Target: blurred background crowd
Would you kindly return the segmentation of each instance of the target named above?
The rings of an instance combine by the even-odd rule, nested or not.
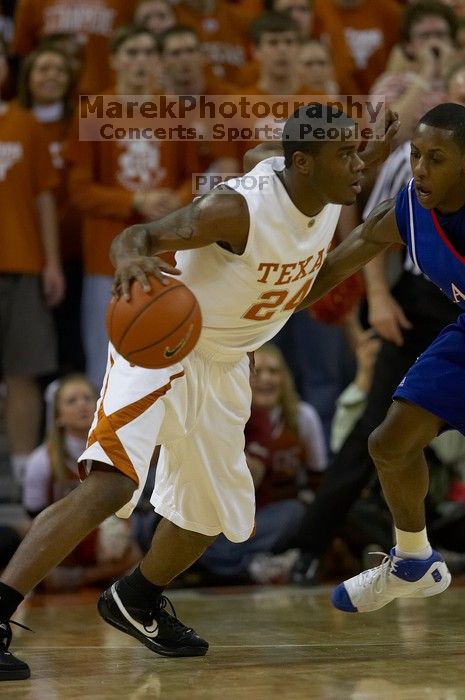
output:
[[[222,176],[244,172],[244,154],[256,143],[158,141],[154,140],[79,141],[78,94],[131,95],[383,95],[402,120],[393,151],[382,167],[368,170],[358,205],[344,208],[336,236],[340,240],[381,201],[395,195],[410,178],[409,141],[419,116],[444,100],[465,104],[465,0],[14,0],[0,1],[0,570],[6,563],[35,516],[78,484],[77,459],[84,446],[107,361],[105,311],[111,293],[112,269],[108,255],[111,240],[129,224],[160,218],[193,199],[192,173]],[[256,352],[251,416],[246,431],[246,452],[257,495],[256,533],[247,543],[233,544],[221,536],[183,580],[186,585],[216,583],[289,583],[312,586],[336,575],[355,572],[370,550],[389,550],[392,538],[390,521],[367,449],[367,436],[384,418],[392,392],[410,365],[443,327],[457,317],[457,309],[420,272],[401,249],[368,264],[364,276],[354,276],[311,309],[294,315],[275,341]],[[45,591],[62,591],[103,584],[130,569],[148,545],[159,520],[149,504],[150,486],[130,522],[111,517],[41,584]],[[465,438],[451,431],[435,439],[428,450],[432,487],[427,506],[431,539],[455,572],[465,571]]]

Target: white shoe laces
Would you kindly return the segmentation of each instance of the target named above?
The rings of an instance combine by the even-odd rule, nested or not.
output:
[[[377,555],[383,557],[381,564],[376,567],[367,570],[361,573],[358,578],[358,582],[363,588],[372,587],[375,594],[381,594],[385,589],[390,572],[395,570],[395,564],[390,554],[375,551],[367,553],[370,555]]]

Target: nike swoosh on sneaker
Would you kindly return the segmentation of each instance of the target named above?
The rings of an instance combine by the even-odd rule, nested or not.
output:
[[[166,347],[164,351],[164,357],[170,358],[177,354],[184,346],[187,342],[192,332],[193,328],[193,324],[191,324],[185,336],[174,348]]]
[[[143,625],[133,618],[128,612],[124,606],[116,590],[116,584],[113,584],[111,588],[111,592],[117,606],[121,613],[129,623],[133,626],[142,634],[152,639],[158,636],[158,624],[155,619],[152,622],[152,627]]]

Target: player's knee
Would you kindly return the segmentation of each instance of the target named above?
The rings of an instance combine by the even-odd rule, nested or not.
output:
[[[111,504],[111,511],[115,512],[121,508],[130,501],[137,486],[135,482],[122,474],[120,481],[109,490],[108,499]]]
[[[114,512],[118,510],[130,501],[138,485],[131,479],[123,474],[119,474],[115,480],[111,484],[106,496],[111,504]]]
[[[382,424],[370,434],[368,441],[368,448],[370,456],[377,467],[389,466],[393,466],[397,463],[402,451],[399,442],[393,439],[393,437],[383,424]]]
[[[118,471],[104,472],[96,470],[92,470],[83,485],[89,493],[96,496],[88,500],[93,503],[94,507],[102,510],[103,515],[111,514],[117,511],[131,500],[133,493],[137,487],[137,483],[124,474]]]
[[[378,470],[389,471],[405,468],[406,464],[413,461],[420,456],[423,450],[430,442],[432,435],[422,430],[413,431],[407,429],[404,422],[398,420],[393,423],[388,418],[370,434],[368,442],[368,451]]]

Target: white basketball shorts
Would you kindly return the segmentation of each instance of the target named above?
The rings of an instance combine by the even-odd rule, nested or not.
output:
[[[254,525],[255,506],[254,485],[244,456],[244,427],[250,412],[251,393],[249,381],[249,361],[247,355],[240,356],[236,361],[196,349],[180,363],[162,370],[150,370],[131,365],[110,346],[108,366],[85,452],[80,457],[81,474],[90,473],[93,459],[110,464],[134,480],[138,485],[130,502],[117,513],[121,517],[129,517],[138,502],[147,477],[151,459],[156,445],[162,445],[157,466],[154,490],[151,500],[156,512],[182,528],[211,536],[222,533],[233,542],[245,541],[251,535]]]

